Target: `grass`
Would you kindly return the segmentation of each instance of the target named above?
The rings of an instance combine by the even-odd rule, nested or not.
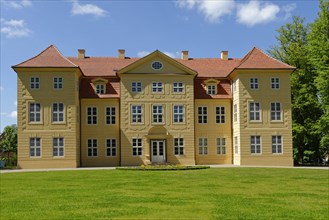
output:
[[[0,174],[1,191],[0,196],[0,219],[144,219],[299,219],[327,219],[329,212],[329,175],[328,170],[258,168],[220,168],[218,169],[190,170],[163,172],[143,172],[116,170],[92,170],[15,173],[6,173]]]
[[[121,170],[127,170],[146,171],[166,171],[183,170],[192,170],[203,169],[207,169],[211,167],[209,166],[193,166],[175,165],[140,165],[142,166],[128,167],[116,167],[116,169]]]

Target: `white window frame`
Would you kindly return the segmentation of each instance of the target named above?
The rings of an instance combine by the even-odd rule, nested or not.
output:
[[[174,141],[174,155],[176,156],[180,156],[184,155],[184,138],[174,138],[173,143]]]
[[[153,105],[152,106],[152,123],[155,124],[163,124],[165,122],[164,117],[164,106],[160,104],[155,104]]]
[[[252,122],[261,122],[262,120],[262,115],[261,104],[258,102],[250,102],[248,103],[249,121]],[[258,106],[258,110],[257,108]]]
[[[217,93],[217,85],[213,84],[209,84],[208,86],[207,84],[207,94],[210,95],[216,95]]]
[[[254,155],[262,154],[262,139],[260,135],[254,135],[250,136],[250,152],[253,156]]]
[[[161,82],[152,82],[152,89],[151,87],[152,93],[162,93],[164,92],[163,83]]]
[[[64,151],[65,147],[64,138],[62,137],[54,137],[53,140],[53,157],[64,157]]]
[[[65,121],[65,107],[63,103],[53,103],[52,106],[52,122],[55,123],[64,123]],[[60,111],[60,110],[62,106],[62,111]],[[60,120],[61,119],[63,120]]]
[[[108,125],[115,125],[116,123],[116,107],[110,106],[106,107],[105,108],[105,124]]]
[[[141,93],[142,91],[142,83],[140,82],[132,82],[131,85],[131,92],[134,93]]]
[[[106,87],[105,84],[96,84],[95,87],[95,93],[98,94],[105,94]]]
[[[216,138],[216,153],[220,155],[226,155],[226,138],[224,137],[220,137],[222,138]]]
[[[183,105],[173,105],[173,123],[176,124],[180,124],[185,122],[185,106]]]
[[[280,89],[280,78],[278,77],[272,77],[271,80],[271,89]]]
[[[259,79],[255,77],[251,78],[250,79],[250,89],[255,89],[255,90],[259,89]]]
[[[180,94],[184,93],[184,83],[182,82],[174,82],[172,85],[172,92],[175,94]]]
[[[88,107],[87,108],[87,124],[90,125],[97,125],[98,118],[97,117],[98,111],[97,107],[90,106]],[[89,110],[90,108],[90,112]]]
[[[142,156],[143,154],[143,142],[142,138],[132,138],[132,156]]]
[[[233,107],[233,122],[237,122],[238,120],[238,111],[237,104],[234,104]]]
[[[116,157],[117,155],[117,140],[113,138],[109,138],[105,140],[105,152],[106,150],[105,155],[108,157]]]
[[[29,139],[29,153],[30,157],[35,158],[40,158],[42,154],[42,147],[41,138],[37,137],[34,137]]]
[[[143,106],[141,105],[131,105],[131,124],[142,124],[143,122]],[[140,112],[139,110],[140,107]]]
[[[30,88],[33,89],[39,89],[40,87],[40,78],[38,77],[30,77]]]
[[[206,106],[198,106],[198,123],[201,124],[207,124],[208,122],[208,107]],[[200,110],[201,108],[201,112]]]
[[[30,102],[29,105],[29,123],[42,123],[42,107],[40,103]],[[39,105],[39,110],[37,110],[37,105]],[[32,110],[32,106],[34,106],[33,108]],[[33,117],[33,121],[32,119]],[[40,120],[37,120],[38,119]]]
[[[272,138],[272,154],[283,154],[283,139],[281,135],[273,135]]]
[[[281,103],[277,102],[274,102],[270,103],[270,117],[271,121],[282,121],[282,107]]]
[[[238,137],[239,136],[234,136],[234,154],[238,154],[239,152]]]
[[[198,154],[201,155],[208,155],[208,138],[202,137],[203,138],[198,138]]]
[[[216,123],[219,124],[225,124],[226,122],[226,110],[224,106],[217,106],[215,107],[216,119]]]
[[[90,157],[97,157],[98,155],[98,139],[91,138],[93,139],[88,139],[87,142],[87,156]]]
[[[53,89],[58,90],[63,88],[63,78],[61,77],[54,77],[53,80]]]

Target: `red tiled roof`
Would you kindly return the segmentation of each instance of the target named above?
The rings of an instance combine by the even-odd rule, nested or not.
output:
[[[218,85],[217,90],[217,94],[215,95],[208,95],[204,86],[204,80],[206,80],[206,78],[196,78],[194,81],[194,98],[197,99],[205,99],[232,98],[231,87],[230,81],[226,79],[217,79],[221,82]]]
[[[103,78],[109,81],[108,82],[106,85],[106,90],[105,94],[97,94],[95,93],[95,89],[93,85],[92,80],[94,78],[85,77],[81,79],[80,90],[80,98],[119,98],[120,96],[120,80],[119,78],[109,77],[101,77]]]
[[[70,61],[60,53],[58,49],[53,45],[50,45],[50,46],[36,56],[28,60],[14,66],[12,67],[78,67],[78,66]]]

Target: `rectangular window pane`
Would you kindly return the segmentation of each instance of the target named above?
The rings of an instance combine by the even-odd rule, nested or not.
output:
[[[225,123],[225,107],[216,107],[216,123]]]
[[[97,108],[95,107],[88,107],[87,110],[87,124],[97,124]]]
[[[116,122],[116,108],[114,107],[107,107],[106,110],[106,124],[115,124]]]
[[[88,142],[87,146],[88,144],[87,148],[87,152],[89,157],[94,157],[98,155],[98,143],[97,139],[88,139],[87,144]]]

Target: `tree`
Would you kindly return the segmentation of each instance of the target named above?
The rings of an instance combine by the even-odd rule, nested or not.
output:
[[[318,14],[318,17],[311,26],[311,30],[308,36],[309,48],[309,52],[310,62],[312,65],[314,74],[316,75],[315,84],[318,90],[318,94],[323,113],[318,123],[319,134],[321,138],[320,145],[320,153],[324,156],[329,154],[329,2],[324,0],[320,0],[320,10]]]
[[[10,126],[6,126],[0,136],[0,148],[1,152],[6,153],[7,153],[7,157],[9,163],[10,160],[10,153],[13,152],[17,152],[17,127],[16,125],[12,125]]]
[[[293,138],[294,156],[295,162],[302,164],[305,162],[317,161],[320,155],[319,150],[319,145],[320,139],[318,133],[318,128],[316,124],[322,113],[317,94],[317,89],[314,82],[316,75],[313,74],[311,65],[309,61],[308,50],[308,40],[309,26],[304,24],[304,19],[297,17],[293,17],[293,21],[285,25],[278,29],[279,35],[275,37],[278,41],[279,45],[273,46],[268,52],[274,57],[297,68],[291,77],[292,108],[293,132]],[[307,159],[304,154],[307,150]]]

